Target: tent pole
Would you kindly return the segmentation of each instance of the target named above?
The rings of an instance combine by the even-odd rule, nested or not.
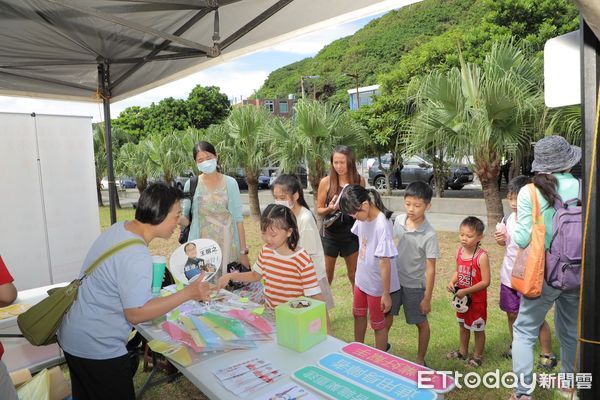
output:
[[[98,76],[100,89],[103,101],[104,117],[104,128],[107,159],[109,198],[110,217],[111,225],[116,223],[116,187],[114,174],[112,148],[111,127],[110,102],[110,80],[109,65],[101,62],[98,66]]]
[[[600,42],[585,21],[581,17],[581,49],[582,127],[584,137],[582,143],[583,149],[584,181],[584,209],[589,206],[589,213],[585,217],[588,222],[587,237],[585,245],[583,287],[581,300],[581,323],[580,340],[581,358],[580,371],[596,378],[600,373],[600,339],[600,296],[598,292],[600,288],[600,273],[597,273],[599,233],[597,229],[600,223],[597,207],[598,203],[598,187],[596,183],[600,172],[600,167],[597,159],[594,166],[591,165],[596,125],[597,96],[600,78]],[[600,399],[600,382],[593,382],[590,389],[579,391],[581,400]],[[591,185],[591,196],[589,205],[587,204],[587,194]],[[593,168],[594,178],[592,182],[588,181],[591,169]],[[596,152],[600,146],[596,143]]]

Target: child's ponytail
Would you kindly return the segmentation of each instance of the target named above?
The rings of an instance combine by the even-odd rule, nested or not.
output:
[[[352,214],[359,210],[363,202],[367,201],[371,204],[374,204],[388,219],[392,216],[392,211],[388,210],[384,205],[380,195],[375,189],[366,189],[359,185],[350,185],[343,188],[339,204],[340,211],[345,214]]]
[[[392,216],[393,212],[386,208],[379,193],[378,193],[376,189],[367,189],[371,194],[372,195],[375,206],[385,215],[386,219],[390,219],[391,215]]]

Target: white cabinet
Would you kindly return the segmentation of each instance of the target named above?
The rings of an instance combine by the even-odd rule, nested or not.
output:
[[[100,232],[96,192],[91,118],[66,116],[0,113],[0,253],[14,278],[19,291],[71,280],[77,276],[87,251]]]

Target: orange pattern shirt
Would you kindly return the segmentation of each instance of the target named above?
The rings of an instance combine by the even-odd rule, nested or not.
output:
[[[252,269],[262,276],[264,296],[268,306],[272,309],[278,305],[297,298],[301,296],[313,296],[321,292],[314,266],[310,257],[306,251],[302,248],[298,248],[297,251],[290,255],[282,255],[270,248],[263,246],[258,258]]]

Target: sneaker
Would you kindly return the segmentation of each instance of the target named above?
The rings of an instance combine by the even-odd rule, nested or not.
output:
[[[555,355],[551,354],[540,354],[539,357],[540,359],[538,364],[539,368],[544,370],[548,372],[551,372],[557,365],[557,360]]]
[[[390,343],[388,341],[385,352],[390,353],[391,353],[391,349],[392,347]]]

